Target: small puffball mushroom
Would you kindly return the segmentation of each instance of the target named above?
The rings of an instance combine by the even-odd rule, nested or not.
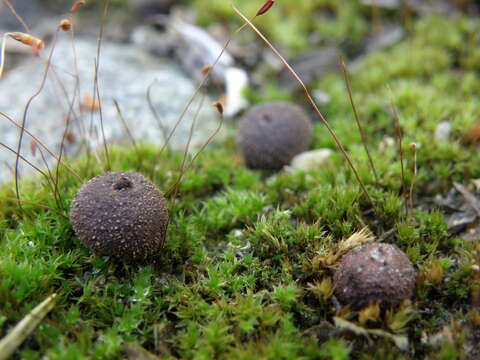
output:
[[[277,170],[288,164],[294,156],[308,149],[311,142],[312,132],[312,127],[311,122],[306,113],[298,106],[294,104],[285,102],[271,102],[258,105],[249,110],[243,119],[239,122],[237,140],[238,145],[248,167],[256,169]]]
[[[154,184],[138,173],[128,172],[108,172],[93,178],[82,186],[77,193],[71,205],[70,218],[74,231],[83,244],[99,255],[108,255],[124,261],[134,261],[144,259],[158,252],[163,245],[169,220],[168,211],[166,207],[166,200]]]
[[[354,309],[359,309],[377,301],[381,307],[395,307],[401,304],[403,300],[412,297],[415,286],[417,275],[410,261],[402,251],[393,245],[381,243],[371,243],[354,248],[343,257],[340,265],[336,270],[334,276],[335,294],[342,303],[350,305]]]

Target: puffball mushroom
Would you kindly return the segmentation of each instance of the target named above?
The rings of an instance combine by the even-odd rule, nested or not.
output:
[[[144,259],[158,252],[163,245],[165,239],[169,218],[165,199],[154,184],[138,173],[121,171],[104,173],[90,180],[79,189],[71,205],[70,218],[74,231],[83,244],[99,255],[108,255],[124,261],[134,261]]]
[[[411,297],[414,291],[417,275],[410,261],[402,251],[393,245],[381,243],[371,243],[354,248],[343,257],[339,266],[334,274],[335,294],[341,303],[348,304],[354,309],[359,309],[377,301],[381,307],[395,307],[401,304],[403,300]]]
[[[298,106],[292,103],[284,102],[269,102],[255,106],[247,112],[243,119],[239,122],[237,140],[238,145],[248,167],[255,169],[278,170],[289,163],[294,156],[308,149],[311,142],[312,134],[312,127],[311,122],[306,113]]]

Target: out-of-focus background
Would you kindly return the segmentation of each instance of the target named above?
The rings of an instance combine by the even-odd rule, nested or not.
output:
[[[137,138],[161,144],[183,110],[195,88],[203,77],[201,69],[213,63],[221,48],[242,22],[232,9],[229,1],[117,0],[110,1],[99,62],[99,86],[105,135],[110,142],[126,142],[125,130],[114,102],[118,102],[122,116]],[[406,45],[402,55],[412,57],[413,67],[425,67],[426,75],[450,58],[452,64],[460,62],[473,69],[480,67],[480,50],[474,46],[468,56],[457,57],[455,44],[462,41],[461,32],[472,31],[466,21],[448,20],[458,15],[477,17],[479,6],[477,1],[445,0],[356,0],[340,2],[335,0],[299,0],[295,1],[277,1],[271,10],[256,22],[312,89],[315,98],[324,110],[329,110],[331,91],[318,83],[329,74],[339,71],[339,56],[344,55],[352,73],[361,67],[367,54],[390,47],[411,36],[422,39],[417,45]],[[67,151],[73,155],[86,142],[98,145],[100,136],[98,103],[93,99],[96,93],[94,86],[95,61],[104,8],[103,1],[88,1],[72,16],[73,32],[54,35],[59,22],[68,16],[73,2],[65,1],[9,0],[27,26],[27,30],[16,18],[5,1],[0,2],[0,32],[25,31],[45,41],[46,47],[40,57],[33,57],[29,48],[11,39],[7,40],[4,77],[0,82],[0,110],[18,122],[23,118],[25,107],[31,96],[39,89],[53,44],[55,48],[45,87],[30,105],[26,119],[28,128],[53,148],[58,148],[68,120]],[[218,99],[224,104],[226,118],[235,119],[251,104],[266,100],[299,99],[298,85],[278,60],[250,29],[244,29],[233,40],[215,70],[205,92],[206,99],[198,98],[175,133],[172,143],[175,148],[182,148],[187,142],[191,122],[197,107],[201,107],[192,145],[203,144],[217,127],[218,117],[210,104]],[[386,71],[379,69],[378,81],[387,84],[389,79],[416,70],[409,69],[392,54],[390,67]],[[4,119],[0,123],[1,140],[13,148],[17,142],[18,129]],[[244,0],[235,3],[246,16],[253,17],[264,1]],[[0,155],[0,164],[10,164],[14,155],[4,150]],[[10,179],[11,171],[2,165],[0,180]],[[440,50],[429,45],[443,40],[448,44]],[[377,65],[371,61],[370,70]]]

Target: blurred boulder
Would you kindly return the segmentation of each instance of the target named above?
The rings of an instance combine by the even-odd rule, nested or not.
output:
[[[405,31],[402,26],[394,25],[382,27],[379,32],[379,33],[372,37],[367,40],[366,48],[367,52],[371,52],[389,47],[401,41],[405,36]]]
[[[153,26],[145,25],[139,25],[131,33],[131,42],[155,56],[167,58],[174,58],[178,44],[178,40],[173,33],[165,31],[157,31]]]
[[[113,100],[118,101],[124,117],[133,136],[139,141],[144,141],[159,145],[163,144],[163,132],[149,108],[147,97],[147,89],[151,86],[151,99],[162,125],[168,131],[172,129],[195,89],[195,83],[184,75],[178,66],[169,62],[163,62],[133,45],[109,43],[105,42],[102,46],[100,61],[99,81],[104,129],[108,142],[128,143],[126,132],[119,118]],[[96,53],[97,41],[78,38],[76,42],[77,63],[80,80],[77,96],[74,73],[75,69],[71,43],[66,37],[58,42],[52,61],[54,65],[50,70],[45,87],[38,97],[34,98],[28,112],[26,127],[41,139],[49,148],[58,153],[70,104],[73,100],[69,129],[72,139],[77,139],[66,148],[69,153],[77,152],[79,143],[87,142],[94,147],[98,147],[102,142],[98,104],[92,99],[94,88],[94,59],[92,55]],[[46,65],[41,58],[31,58],[22,65],[5,73],[0,82],[0,110],[20,123],[28,99],[39,89]],[[218,116],[214,108],[208,105],[213,101],[207,98],[198,118],[198,126],[195,130],[192,142],[193,146],[198,146],[206,141],[218,126]],[[182,148],[187,143],[192,118],[199,103],[197,98],[186,117],[179,125],[171,141],[173,148]],[[18,140],[18,129],[3,118],[0,122],[0,141],[15,148]],[[4,181],[10,176],[10,172],[5,170],[4,163],[12,164],[14,156],[3,149],[0,153],[0,181]],[[23,154],[43,167],[38,151],[35,156],[30,152],[31,139],[26,135],[23,144]],[[42,55],[44,60],[49,52],[48,47]]]
[[[169,12],[171,8],[175,3],[175,0],[137,0],[132,3],[133,5],[135,14],[141,19],[147,20],[151,17],[158,14],[165,14]]]
[[[340,69],[339,64],[339,59],[340,53],[338,49],[334,47],[329,47],[313,51],[289,61],[290,64],[304,82],[306,85],[310,84],[315,80],[327,73],[337,71]],[[286,89],[290,89],[298,87],[298,83],[290,72],[283,67],[279,75],[280,85]]]
[[[48,12],[41,1],[29,0],[10,0],[11,5],[15,8],[15,10],[22,18],[30,28],[35,27]],[[25,31],[24,27],[14,15],[4,1],[0,1],[0,29],[8,31]]]

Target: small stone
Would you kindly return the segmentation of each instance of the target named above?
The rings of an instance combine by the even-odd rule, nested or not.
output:
[[[232,67],[226,68],[225,75],[226,99],[226,105],[224,111],[224,115],[229,118],[234,116],[242,110],[248,106],[248,101],[245,96],[245,91],[248,86],[249,82],[248,76],[245,70],[240,68]]]
[[[331,101],[331,96],[327,93],[321,90],[317,90],[319,89],[315,90],[314,89],[313,96],[316,102],[320,105],[325,105],[330,103]]]
[[[441,142],[445,142],[449,141],[450,136],[452,128],[450,122],[446,121],[442,121],[444,122],[439,123],[436,128],[434,137],[436,141]]]
[[[317,168],[325,164],[328,159],[329,159],[334,152],[330,149],[316,149],[318,150],[307,151],[295,156],[288,167],[288,171],[307,171],[314,168]]]
[[[385,153],[389,148],[393,148],[395,145],[395,140],[394,138],[389,136],[385,136],[379,144],[378,148],[380,153]]]

